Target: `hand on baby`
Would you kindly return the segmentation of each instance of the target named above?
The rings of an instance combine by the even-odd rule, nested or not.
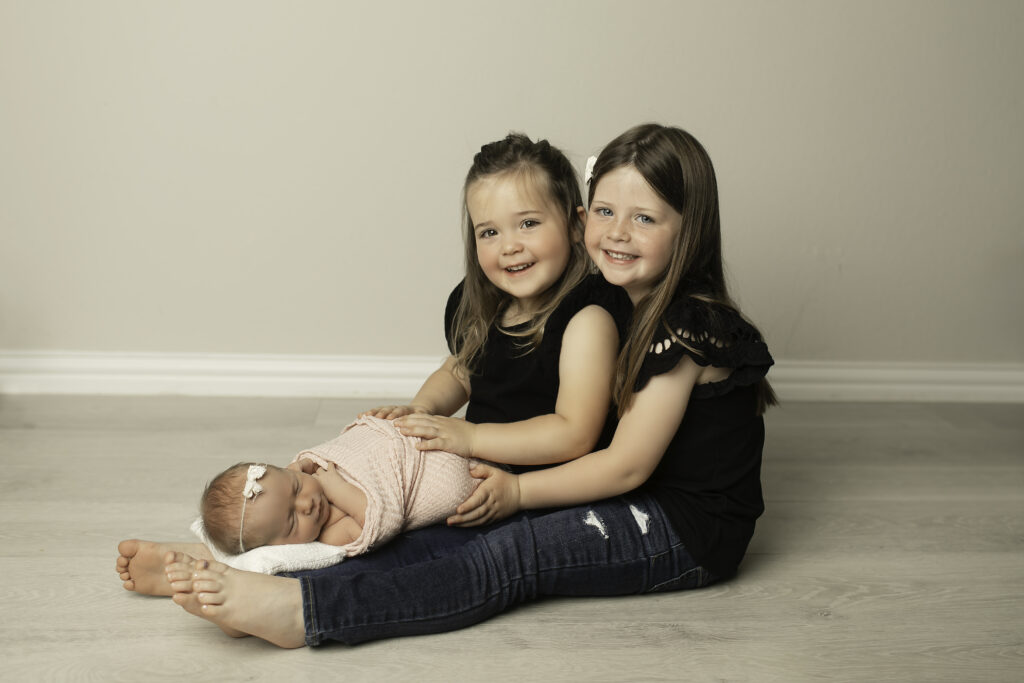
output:
[[[447,523],[452,526],[470,527],[488,524],[506,518],[520,509],[520,492],[518,476],[489,465],[478,463],[470,469],[471,476],[482,480],[468,499],[458,506],[455,514],[447,519]]]
[[[358,417],[367,416],[391,420],[404,416],[414,414],[425,414],[429,411],[422,407],[413,405],[385,405],[370,409],[359,414]]]
[[[417,437],[422,440],[416,443],[417,450],[444,450],[465,457],[472,457],[474,453],[474,440],[476,425],[463,419],[423,414],[406,415],[395,421],[395,425],[403,435]]]

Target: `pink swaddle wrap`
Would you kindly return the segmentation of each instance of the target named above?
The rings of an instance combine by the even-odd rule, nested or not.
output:
[[[468,474],[473,461],[442,451],[418,451],[415,446],[416,438],[403,436],[390,421],[372,417],[361,417],[349,425],[335,439],[299,453],[293,460],[308,459],[325,468],[329,460],[345,479],[362,490],[367,498],[365,521],[360,537],[343,547],[349,557],[365,552],[389,540],[404,530],[419,528],[443,521],[471,494],[479,482]]]

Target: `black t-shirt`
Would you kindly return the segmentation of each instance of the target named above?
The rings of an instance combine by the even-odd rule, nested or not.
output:
[[[763,418],[756,414],[758,384],[774,361],[756,330],[731,309],[679,294],[667,309],[663,320],[675,334],[676,340],[668,332],[651,344],[634,389],[641,390],[651,377],[672,370],[686,354],[701,365],[734,368],[729,377],[722,381],[694,386],[682,421],[659,464],[644,487],[655,496],[692,556],[703,566],[721,578],[734,574],[753,534],[755,521],[764,510],[760,478],[760,470],[765,432]]]
[[[504,423],[515,422],[554,412],[559,388],[559,362],[564,331],[573,316],[588,305],[596,304],[608,310],[618,326],[621,345],[631,313],[631,304],[623,289],[608,284],[599,274],[589,276],[567,295],[546,321],[541,342],[525,355],[521,346],[522,338],[507,334],[499,325],[492,325],[475,373],[470,378],[471,395],[466,413],[467,421],[475,423]],[[449,349],[453,351],[452,325],[463,288],[461,282],[449,296],[445,314],[445,328]],[[606,447],[614,430],[614,420],[607,420],[596,450]],[[506,329],[514,332],[526,326],[514,326]]]

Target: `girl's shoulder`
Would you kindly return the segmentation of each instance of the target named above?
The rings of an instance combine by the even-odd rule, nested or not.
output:
[[[589,275],[567,294],[552,313],[545,327],[545,334],[553,332],[563,331],[573,317],[581,310],[591,305],[596,305],[607,310],[615,322],[621,340],[625,339],[632,313],[632,303],[623,288],[609,284],[599,272]]]
[[[696,293],[679,292],[668,305],[662,318],[662,322],[648,348],[635,388],[638,392],[651,377],[667,372],[674,368],[684,356],[688,356],[701,366],[712,366],[733,369],[729,379],[716,383],[721,391],[755,383],[765,376],[774,362],[758,330],[743,318],[737,310]]]
[[[454,335],[454,324],[455,316],[463,295],[464,286],[465,280],[463,279],[453,288],[448,297],[446,304],[444,316],[444,328],[446,341],[450,350],[454,353],[454,347],[453,343]]]

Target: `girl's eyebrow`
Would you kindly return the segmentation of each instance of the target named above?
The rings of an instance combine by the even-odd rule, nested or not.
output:
[[[654,214],[661,213],[657,208],[650,208],[643,206],[634,206],[628,207],[631,212],[638,212]],[[591,203],[591,206],[597,205],[601,205],[609,207],[617,206],[612,202],[607,200],[603,200],[595,198]]]

